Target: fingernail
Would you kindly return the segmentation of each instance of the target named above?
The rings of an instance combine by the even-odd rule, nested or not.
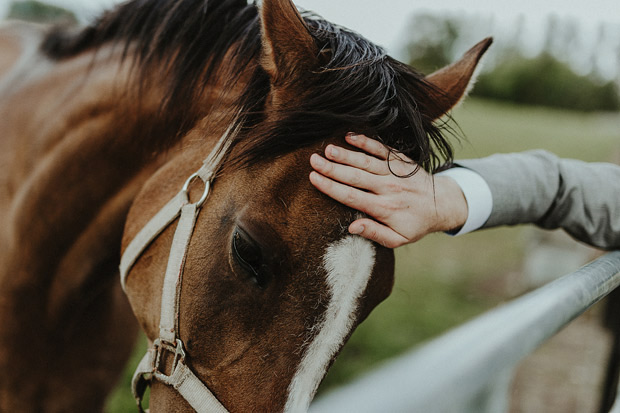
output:
[[[330,148],[330,152],[331,156],[336,157],[339,155],[339,151],[336,147],[332,146]]]
[[[320,166],[324,166],[325,164],[325,160],[320,156],[315,154],[314,156],[313,154],[313,161],[316,165]]]
[[[322,182],[323,178],[319,173],[313,171],[310,175],[311,180],[313,180],[316,182]]]
[[[355,142],[356,141],[358,140],[358,135],[354,134],[350,134],[349,137],[350,140]]]
[[[354,228],[350,229],[350,233],[354,235],[358,235],[364,232],[364,227],[363,225],[361,226],[356,227],[358,228]]]

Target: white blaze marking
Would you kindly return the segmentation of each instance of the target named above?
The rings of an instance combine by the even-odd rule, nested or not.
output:
[[[359,298],[365,290],[371,275],[375,260],[375,249],[371,242],[359,236],[349,236],[330,245],[323,259],[323,264],[327,274],[327,284],[331,295],[326,311],[322,320],[316,328],[319,332],[308,346],[296,373],[289,387],[289,393],[284,412],[306,412],[331,360],[343,343],[354,323]]]

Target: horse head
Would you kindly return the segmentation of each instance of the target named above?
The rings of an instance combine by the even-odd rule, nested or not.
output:
[[[161,358],[157,373],[144,375],[152,386],[150,404],[152,411],[191,411],[192,403],[164,378],[173,374],[178,358],[228,411],[305,411],[326,371],[356,326],[391,292],[395,257],[390,249],[347,233],[347,225],[358,214],[317,192],[309,183],[309,157],[331,143],[344,144],[343,135],[351,130],[381,137],[386,144],[407,154],[425,168],[433,169],[439,154],[449,154],[449,148],[433,122],[461,100],[477,63],[490,41],[477,45],[461,61],[426,78],[393,59],[358,35],[309,15],[301,15],[289,0],[264,0],[252,27],[259,29],[258,52],[230,83],[222,76],[220,106],[211,109],[189,129],[158,171],[150,177],[135,200],[127,218],[123,240],[123,250],[149,222],[186,185],[186,204],[199,204],[191,221],[180,263],[172,307],[173,337],[166,350],[152,349],[153,358]],[[162,297],[167,269],[185,211],[180,218],[164,224],[129,269],[125,289],[134,312],[151,344],[162,336],[162,306],[171,305]],[[205,179],[189,179],[216,148]],[[227,64],[235,64],[234,50],[225,55]],[[237,54],[249,43],[236,42]],[[171,348],[178,344],[183,354]],[[218,73],[227,73],[222,64]]]

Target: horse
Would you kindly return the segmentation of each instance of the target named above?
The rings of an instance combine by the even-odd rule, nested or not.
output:
[[[309,184],[309,157],[332,143],[344,145],[344,134],[353,131],[381,138],[385,145],[411,157],[420,167],[431,171],[450,161],[452,153],[440,119],[464,97],[475,68],[492,40],[484,40],[453,64],[425,77],[361,36],[308,12],[300,12],[290,0],[265,0],[259,5],[242,0],[133,0],[117,6],[86,27],[52,27],[12,22],[0,28],[0,242],[0,411],[100,411],[130,355],[139,328],[145,333],[151,348],[137,369],[133,385],[139,407],[144,389],[150,385],[150,411],[302,411],[307,409],[325,373],[356,326],[392,291],[394,264],[393,250],[347,233],[347,223],[360,214],[322,195]]]

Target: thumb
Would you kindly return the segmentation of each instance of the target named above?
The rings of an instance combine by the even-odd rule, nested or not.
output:
[[[373,220],[365,218],[357,220],[350,224],[349,228],[349,232],[355,235],[359,235],[365,238],[378,243],[388,248],[395,248],[408,243],[407,239],[390,228]]]

